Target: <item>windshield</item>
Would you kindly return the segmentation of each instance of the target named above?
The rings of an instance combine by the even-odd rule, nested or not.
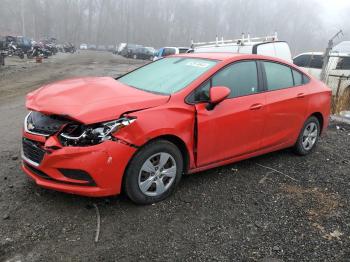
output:
[[[201,75],[217,64],[218,61],[212,60],[191,58],[175,57],[165,58],[149,64],[119,78],[118,81],[135,88],[151,92],[165,94],[172,94],[184,88]]]

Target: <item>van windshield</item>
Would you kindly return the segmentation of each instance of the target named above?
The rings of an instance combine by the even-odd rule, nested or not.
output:
[[[212,60],[192,58],[174,57],[164,58],[133,71],[117,79],[120,82],[132,87],[150,92],[169,95],[181,90],[218,63],[216,60]]]

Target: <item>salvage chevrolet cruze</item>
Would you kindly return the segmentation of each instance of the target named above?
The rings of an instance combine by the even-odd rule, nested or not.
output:
[[[212,53],[202,53],[171,56],[146,65],[116,79],[107,77],[80,78],[61,81],[44,86],[27,95],[26,106],[30,112],[25,119],[22,142],[22,168],[39,186],[60,191],[87,196],[104,196],[115,195],[124,191],[132,201],[141,204],[149,204],[165,199],[173,192],[184,173],[192,173],[227,164],[273,151],[291,147],[297,154],[306,155],[313,150],[321,133],[327,128],[330,111],[331,90],[322,83],[293,65],[279,59],[255,55]]]

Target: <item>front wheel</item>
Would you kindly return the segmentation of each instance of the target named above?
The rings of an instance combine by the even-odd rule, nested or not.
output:
[[[151,204],[165,199],[174,191],[181,178],[183,170],[183,158],[179,149],[171,142],[163,140],[159,140],[150,143],[144,147],[138,152],[136,154],[129,164],[128,168],[125,175],[124,188],[127,195],[132,201],[138,204]]]
[[[319,121],[316,117],[312,116],[305,123],[300,133],[297,141],[294,147],[294,152],[299,155],[306,155],[310,153],[315,147],[318,141],[320,133],[320,125]]]

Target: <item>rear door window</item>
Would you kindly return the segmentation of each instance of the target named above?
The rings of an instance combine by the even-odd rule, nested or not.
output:
[[[303,80],[303,75],[297,71],[296,70],[292,70],[294,82],[294,85],[297,86],[303,85],[304,81]]]
[[[265,70],[268,90],[272,91],[275,90],[282,89],[294,86],[292,71],[290,67],[280,64],[272,62],[265,62],[267,61],[263,62]]]
[[[311,58],[309,67],[308,65],[307,67],[317,69],[322,69],[323,63],[323,56],[321,55],[312,55]]]

